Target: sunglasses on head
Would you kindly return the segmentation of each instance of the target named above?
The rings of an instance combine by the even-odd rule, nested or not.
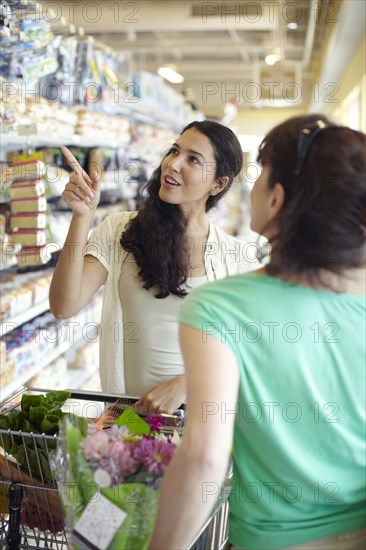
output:
[[[295,177],[299,177],[303,168],[309,153],[311,147],[318,134],[328,125],[321,120],[317,120],[313,126],[302,129],[298,142],[297,151],[297,163],[296,168],[294,174]]]

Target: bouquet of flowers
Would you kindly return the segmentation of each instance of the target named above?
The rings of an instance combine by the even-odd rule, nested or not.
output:
[[[65,415],[61,427],[61,440],[63,446],[59,455],[59,461],[63,470],[61,491],[68,521],[73,532],[73,542],[77,545],[104,550],[143,550],[147,549],[155,521],[160,486],[162,478],[174,454],[179,436],[167,437],[160,432],[164,422],[163,416],[154,415],[143,420],[131,409],[126,409],[113,426],[106,430],[97,429],[89,435],[85,419],[71,415]]]

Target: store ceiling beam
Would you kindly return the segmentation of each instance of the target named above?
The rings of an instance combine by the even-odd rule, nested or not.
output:
[[[168,44],[151,44],[139,42],[137,46],[129,44],[120,37],[111,35],[108,36],[103,33],[94,33],[95,37],[102,42],[108,40],[109,45],[112,47],[118,46],[119,49],[127,49],[135,54],[143,53],[150,54],[158,54],[162,53],[169,54],[172,49],[178,49],[184,54],[197,53],[195,54],[207,53],[212,55],[213,49],[216,49],[216,55],[223,53],[233,53],[245,50],[246,54],[259,54],[263,53],[264,45],[257,45],[240,46],[230,43],[225,43],[218,41],[207,40],[203,43],[195,43],[194,45],[180,42],[171,42]],[[299,45],[293,44],[285,47],[285,51],[292,55],[296,54],[296,56],[303,53],[303,47]]]
[[[203,66],[202,60],[197,60],[197,63],[192,60],[184,60],[177,62],[177,68],[186,74],[191,73],[200,73],[209,72],[213,75],[216,71],[231,72],[238,74],[244,70],[253,73],[253,68],[254,66],[264,70],[267,72],[273,72],[273,67],[272,69],[264,62],[253,62],[244,65],[238,57],[238,60],[227,60],[223,59],[219,60],[206,59]],[[282,69],[285,73],[288,70],[293,70],[297,62],[291,61],[284,61],[282,64]],[[151,65],[153,65],[153,61],[151,61]],[[215,73],[219,77],[219,73]]]
[[[131,2],[117,2],[109,1],[89,2],[47,1],[40,2],[46,6],[57,8],[58,14],[77,26],[82,26],[87,33],[133,31],[139,32],[176,31],[223,31],[229,27],[237,30],[252,31],[255,24],[256,30],[272,30],[277,26],[275,11],[269,8],[270,3],[266,2],[259,7],[257,11],[250,11],[248,7],[255,6],[255,2],[190,2],[182,1],[176,2],[135,0]],[[201,6],[201,12],[194,16],[194,6]]]

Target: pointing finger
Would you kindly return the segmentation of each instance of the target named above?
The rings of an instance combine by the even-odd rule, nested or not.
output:
[[[92,184],[92,181],[88,174],[85,172],[77,160],[68,148],[64,146],[61,146],[61,150],[70,167],[79,175],[88,182]]]

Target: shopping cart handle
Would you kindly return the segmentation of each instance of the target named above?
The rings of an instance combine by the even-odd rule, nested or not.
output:
[[[91,401],[113,403],[120,399],[125,400],[130,402],[129,404],[132,406],[139,400],[140,396],[132,396],[114,393],[108,393],[96,391],[81,390],[69,389],[64,390],[69,391],[71,394],[70,398],[75,399],[87,399]],[[183,403],[172,415],[183,417],[185,413],[185,406]],[[35,388],[31,387],[33,388],[28,388],[28,391],[35,391],[45,393],[49,392],[54,390],[42,388]]]

